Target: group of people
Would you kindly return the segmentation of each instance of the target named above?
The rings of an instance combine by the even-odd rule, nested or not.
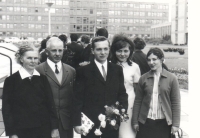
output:
[[[21,46],[16,54],[16,59],[22,66],[19,71],[6,78],[3,89],[2,104],[2,110],[5,127],[6,135],[12,138],[73,138],[73,130],[80,134],[84,131],[81,125],[81,111],[95,124],[91,131],[86,136],[81,135],[82,138],[158,138],[171,138],[171,133],[178,131],[180,123],[180,93],[177,78],[163,67],[164,55],[161,49],[157,48],[151,48],[146,55],[141,51],[145,46],[145,42],[141,38],[137,38],[132,41],[124,35],[116,34],[113,39],[111,44],[105,36],[98,35],[90,41],[84,36],[81,37],[81,45],[86,45],[82,49],[90,48],[90,59],[86,61],[80,58],[75,58],[75,61],[80,60],[79,64],[74,62],[74,68],[64,62],[65,47],[61,38],[54,36],[48,39],[46,42],[45,54],[47,58],[44,62],[40,63],[39,52],[29,45]],[[118,130],[114,129],[108,125],[104,128],[101,128],[102,136],[95,136],[94,131],[100,124],[98,117],[100,113],[104,114],[105,110],[104,106],[115,104],[117,100],[126,110],[130,119],[126,122],[121,122],[120,126]],[[73,49],[73,45],[79,45],[73,39],[74,35],[71,35],[72,43],[65,45]],[[79,56],[84,53],[83,51],[75,54]]]

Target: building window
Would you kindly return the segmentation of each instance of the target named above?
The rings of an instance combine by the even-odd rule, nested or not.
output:
[[[109,15],[114,15],[114,11],[109,11]]]
[[[77,32],[81,32],[82,30],[82,25],[77,25],[76,29],[77,27]]]
[[[88,30],[88,26],[83,26],[83,32],[87,32]]]
[[[90,9],[90,14],[93,14],[93,9]]]
[[[83,24],[88,24],[88,18],[84,17],[83,18]]]
[[[77,23],[81,24],[82,22],[82,17],[77,17]]]
[[[38,8],[35,8],[35,12],[38,12]]]
[[[141,6],[138,4],[134,4],[134,8],[139,8]]]
[[[109,3],[109,7],[112,7],[110,8],[114,7],[114,3]]]

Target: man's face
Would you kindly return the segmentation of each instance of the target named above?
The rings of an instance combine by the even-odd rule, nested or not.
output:
[[[95,42],[95,46],[94,49],[92,47],[92,52],[94,55],[96,60],[101,63],[103,64],[107,59],[109,54],[110,48],[109,49],[109,44],[107,40],[103,41]]]
[[[58,42],[56,43],[51,43],[50,47],[46,49],[48,56],[48,57],[52,62],[56,63],[60,61],[61,61],[63,54],[63,43],[62,42]]]

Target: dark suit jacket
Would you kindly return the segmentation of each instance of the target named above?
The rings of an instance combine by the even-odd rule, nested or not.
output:
[[[37,66],[36,69],[42,74],[46,75],[51,87],[55,104],[58,118],[60,118],[62,124],[64,128],[65,129],[69,129],[73,127],[72,120],[72,116],[73,94],[73,86],[75,78],[75,69],[70,66],[66,64],[62,63],[63,71],[62,84],[59,84],[59,83],[54,73],[46,61]]]
[[[80,56],[81,60],[80,59],[81,62],[88,61],[92,62],[94,59],[94,58],[91,52],[91,46],[89,43],[88,46],[84,49],[83,50],[81,54],[81,58]]]
[[[80,62],[81,58],[80,57],[83,50],[83,47],[79,44],[75,42],[72,42],[67,44],[67,49],[70,49],[73,53],[74,51],[74,56],[72,58],[72,63],[69,65],[72,66],[74,68],[80,67],[79,66],[79,64],[81,61]],[[67,52],[65,49],[63,56],[63,58],[66,56],[64,55],[68,53]],[[65,62],[65,59],[62,59],[62,60],[65,64],[64,60]]]
[[[75,87],[75,98],[74,123],[76,126],[81,125],[81,115],[80,113],[82,112],[87,116],[95,123],[95,128],[99,127],[100,122],[98,119],[98,117],[100,113],[105,114],[105,110],[104,106],[107,105],[113,105],[118,101],[122,104],[125,109],[127,109],[128,105],[128,104],[127,100],[128,96],[125,89],[123,72],[121,67],[112,63],[108,62],[107,77],[106,81],[105,82],[99,70],[94,61],[93,62],[85,66],[81,67],[77,69],[77,73]],[[95,132],[91,132],[89,133],[93,133]]]
[[[38,76],[33,76],[31,80],[28,79],[30,78],[26,78],[22,80],[20,75],[18,71],[12,75],[10,77],[6,78],[3,89],[2,106],[2,110],[3,118],[5,126],[6,135],[10,135],[17,134],[19,129],[39,127],[44,124],[51,124],[51,128],[54,129],[54,128],[58,128],[58,122],[56,114],[55,105],[54,105],[52,93],[47,79],[44,75]]]

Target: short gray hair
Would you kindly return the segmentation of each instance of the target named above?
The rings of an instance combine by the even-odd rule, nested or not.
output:
[[[51,44],[54,43],[62,43],[63,45],[63,42],[57,37],[51,37],[46,43],[46,47],[47,49],[50,48]],[[63,47],[64,49],[64,44]]]

